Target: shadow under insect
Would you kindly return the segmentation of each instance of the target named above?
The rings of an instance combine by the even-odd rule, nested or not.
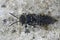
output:
[[[12,14],[10,15],[12,15],[18,19],[20,20],[14,23],[20,22],[23,26],[25,24],[27,26],[26,24],[33,26],[37,25],[42,26],[48,26],[50,24],[54,24],[57,20],[56,19],[52,17],[47,15],[43,15],[39,14],[40,15],[36,14],[23,14],[18,18]],[[13,25],[15,23],[10,24]]]

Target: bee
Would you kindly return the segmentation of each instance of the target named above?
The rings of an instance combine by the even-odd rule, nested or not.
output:
[[[58,20],[52,17],[47,15],[37,14],[21,14],[21,16],[19,18],[14,15],[10,13],[10,14],[18,19],[19,19],[19,21],[12,23],[10,26],[18,22],[19,22],[23,25],[26,24],[25,27],[27,27],[27,24],[32,26],[35,27],[35,25],[44,26],[48,26],[49,24],[53,24]]]

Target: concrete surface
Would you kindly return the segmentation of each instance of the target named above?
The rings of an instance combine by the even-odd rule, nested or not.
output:
[[[60,40],[60,0],[0,0],[0,40]],[[55,18],[59,21],[55,23],[48,26],[48,30],[45,30],[44,28],[37,27],[37,28],[32,28],[32,26],[29,27],[30,33],[27,34],[27,33],[25,33],[25,28],[24,28],[24,25],[22,26],[21,23],[18,22],[18,23],[15,24],[11,26],[8,26],[19,19],[18,19],[8,13],[11,13],[14,14],[16,16],[19,17],[22,13],[35,13],[35,14],[39,14],[40,12],[41,14],[46,14],[51,16]],[[19,25],[18,25],[19,24]]]

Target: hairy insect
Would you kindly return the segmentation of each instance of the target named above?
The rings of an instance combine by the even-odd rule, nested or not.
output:
[[[15,23],[20,22],[22,25],[27,24],[33,26],[37,25],[42,26],[48,25],[47,26],[50,24],[52,24],[56,22],[57,20],[56,19],[52,17],[47,15],[43,15],[39,14],[40,15],[36,14],[23,14],[18,18],[14,15],[10,13],[12,15],[18,19],[20,20],[11,24],[12,25]],[[27,25],[24,26],[27,27]]]

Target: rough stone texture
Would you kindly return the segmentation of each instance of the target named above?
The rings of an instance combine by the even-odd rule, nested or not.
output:
[[[60,0],[0,0],[0,40],[60,40]],[[26,32],[25,34],[25,29],[24,24],[22,27],[21,23],[17,23],[9,27],[10,24],[18,20],[18,19],[9,14],[10,13],[11,13],[18,17],[23,13],[28,13],[26,14],[30,13],[41,14],[46,14],[51,16],[57,19],[59,21],[53,24],[48,26],[48,30],[45,30],[45,29],[38,26],[36,27],[38,28],[33,28],[33,26],[29,26],[28,24],[29,27],[28,28],[30,31],[31,32],[27,34]],[[2,21],[5,19],[6,19],[6,21]],[[11,31],[14,30],[16,31]],[[35,37],[34,39],[32,38]],[[18,26],[18,24],[19,24],[19,25]]]

